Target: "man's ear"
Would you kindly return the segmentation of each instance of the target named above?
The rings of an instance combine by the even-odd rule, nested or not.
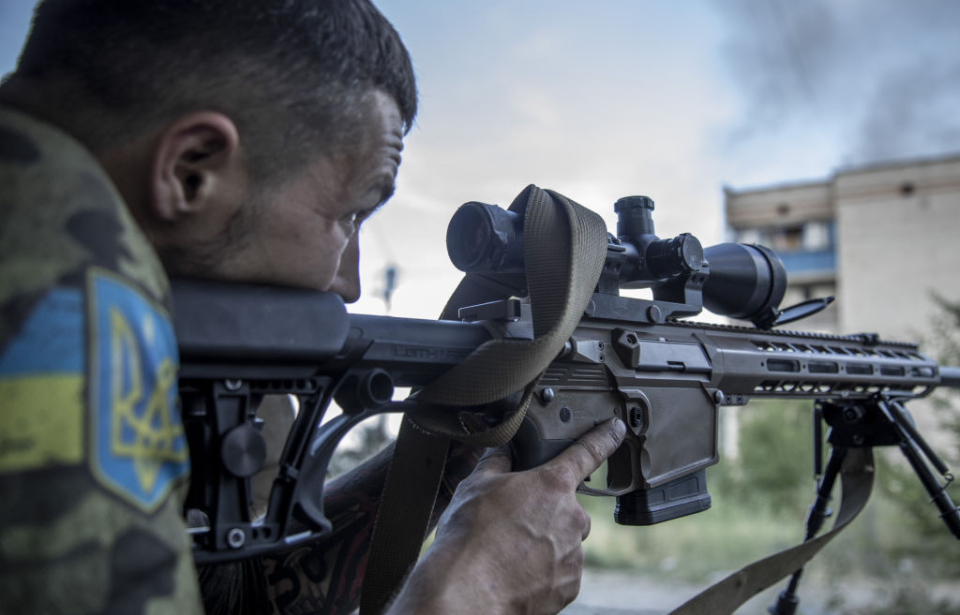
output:
[[[157,140],[151,168],[151,199],[150,208],[153,215],[165,221],[174,222],[189,216],[204,212],[216,205],[232,207],[240,206],[238,197],[247,179],[240,150],[238,130],[232,120],[223,114],[212,112],[197,112],[180,117],[166,127]]]

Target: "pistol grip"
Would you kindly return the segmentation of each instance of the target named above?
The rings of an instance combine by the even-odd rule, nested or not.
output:
[[[520,427],[509,443],[513,461],[513,470],[518,471],[528,470],[541,465],[554,458],[573,443],[574,439],[546,440],[542,438],[533,421],[525,417]]]

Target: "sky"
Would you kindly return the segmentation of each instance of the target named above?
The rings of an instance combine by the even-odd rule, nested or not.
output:
[[[407,139],[396,195],[361,231],[362,268],[365,294],[353,311],[384,314],[384,271],[392,264],[399,272],[390,314],[434,318],[460,276],[446,258],[444,240],[447,221],[461,203],[478,200],[507,206],[528,183],[554,189],[602,214],[612,230],[615,225],[612,203],[621,196],[645,193],[656,201],[654,219],[661,237],[690,231],[706,245],[723,241],[723,187],[743,188],[822,178],[843,167],[877,161],[960,153],[960,2],[937,0],[674,0],[593,0],[488,0],[468,3],[445,0],[380,0],[377,5],[398,29],[413,57],[420,95],[420,115]],[[0,0],[0,73],[11,71],[28,28],[33,0]]]

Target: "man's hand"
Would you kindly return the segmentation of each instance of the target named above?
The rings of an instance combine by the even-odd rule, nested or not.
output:
[[[441,520],[434,543],[414,571],[389,613],[498,613],[555,614],[575,598],[579,591],[583,562],[582,542],[590,531],[590,519],[575,498],[576,487],[618,448],[624,437],[625,427],[621,421],[614,419],[595,428],[554,459],[539,467],[523,472],[511,472],[511,458],[506,449],[491,449],[482,457],[473,473],[458,486],[451,503]]]

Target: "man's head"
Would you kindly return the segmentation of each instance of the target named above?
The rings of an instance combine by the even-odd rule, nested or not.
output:
[[[38,6],[32,31],[15,74],[0,89],[1,98],[63,128],[86,145],[101,159],[171,272],[329,289],[340,261],[356,260],[354,222],[390,194],[403,138],[416,113],[416,92],[410,58],[393,28],[367,0],[45,0]]]

